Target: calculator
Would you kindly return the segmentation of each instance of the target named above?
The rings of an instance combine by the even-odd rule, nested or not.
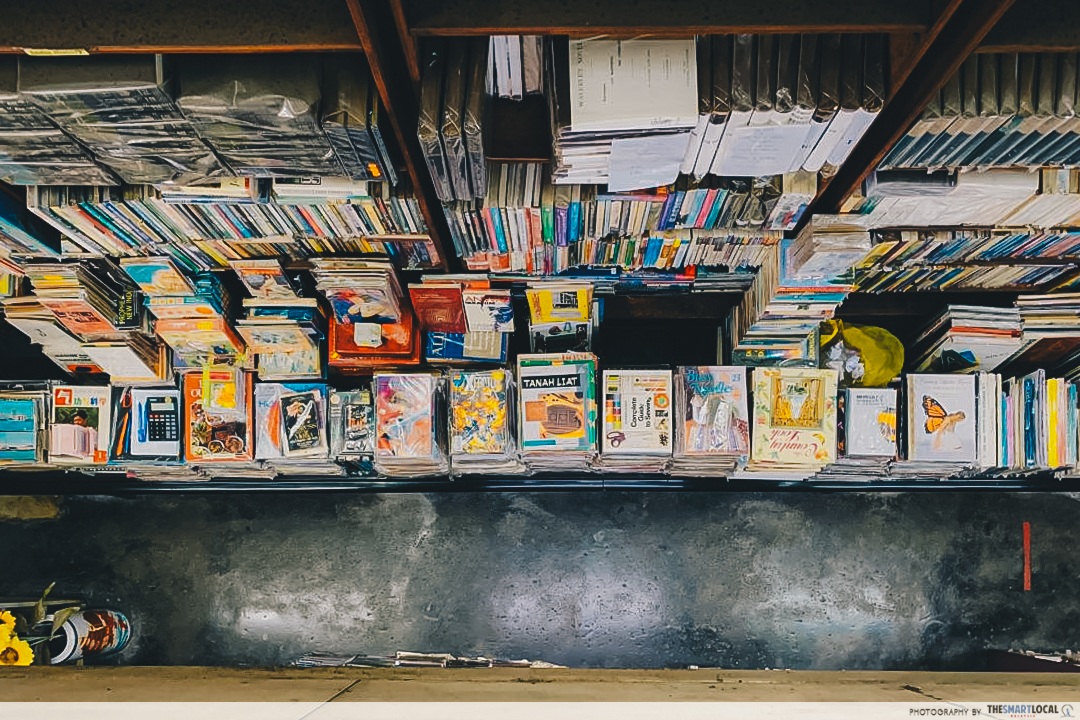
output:
[[[149,397],[146,402],[145,419],[146,438],[141,438],[151,442],[170,441],[179,441],[179,417],[178,404],[173,397],[163,396],[165,397]]]
[[[164,456],[173,457],[179,454],[181,429],[180,422],[180,395],[178,390],[156,389],[137,389],[132,389],[132,428],[130,452],[134,456]]]

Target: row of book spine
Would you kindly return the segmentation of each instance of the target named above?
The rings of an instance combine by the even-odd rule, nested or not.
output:
[[[184,265],[203,268],[220,267],[230,259],[350,252],[408,253],[404,247],[415,241],[425,245],[423,252],[437,265],[438,254],[425,236],[427,228],[414,198],[398,197],[356,199],[348,202],[297,204],[257,203],[172,203],[154,196],[151,188],[133,187],[119,197],[106,188],[33,187],[27,194],[29,209],[71,239],[84,251],[96,255],[131,256],[162,253],[185,258]]]

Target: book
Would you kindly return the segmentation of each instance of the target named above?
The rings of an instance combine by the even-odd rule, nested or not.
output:
[[[190,463],[249,461],[253,459],[252,405],[252,374],[233,368],[208,368],[204,371],[191,371],[183,373],[181,382],[184,430],[184,457]]]
[[[604,393],[603,454],[647,454],[670,455],[673,447],[673,426],[672,419],[673,403],[671,370],[605,370],[603,374]]]
[[[423,284],[411,284],[408,288],[414,311],[422,328],[429,331],[452,333],[462,333],[466,331],[466,321],[462,298],[462,289],[459,284],[449,283],[427,283]]]
[[[329,411],[331,452],[331,456],[339,461],[347,463],[356,468],[363,474],[374,474],[374,461],[376,437],[373,398],[370,389],[352,391],[332,391],[330,395],[330,407]]]
[[[127,454],[137,458],[146,457],[177,459],[181,452],[181,402],[180,391],[174,388],[131,388],[130,399],[132,410],[128,429],[129,441],[127,445]]]
[[[443,385],[443,376],[432,373],[378,373],[374,375],[377,443],[376,447],[376,462],[380,471],[390,476],[404,477],[438,475],[449,470],[439,430],[446,417],[439,414],[438,397]]]
[[[677,441],[679,455],[694,456],[728,455],[746,456],[750,448],[749,418],[747,407],[747,368],[718,366],[688,366],[679,368],[677,375],[679,426]]]
[[[169,257],[148,257],[146,258],[121,258],[120,263],[122,268],[144,293],[152,297],[166,297],[191,296],[195,294],[195,290],[191,283],[180,271]]]
[[[941,461],[957,463],[974,463],[976,459],[976,436],[975,377],[970,375],[928,375],[912,374],[905,377],[907,433],[907,459],[914,461]]]
[[[285,273],[279,261],[275,259],[266,260],[236,260],[230,261],[229,265],[235,272],[253,298],[290,300],[297,298],[296,288]]]
[[[523,355],[518,358],[519,422],[522,450],[530,452],[548,452],[564,450],[595,452],[596,448],[596,430],[595,385],[596,361],[590,354],[563,354]]]
[[[592,283],[548,283],[542,286],[526,288],[526,294],[530,311],[530,320],[532,324],[571,322],[582,322],[590,319],[592,307],[593,287]]]
[[[879,456],[892,458],[896,456],[897,448],[897,390],[891,389],[849,388],[844,390],[844,455],[849,456]]]
[[[754,396],[751,453],[751,466],[755,469],[805,469],[816,470],[836,460],[836,407],[837,371],[794,368],[754,368],[753,380]]]
[[[452,371],[449,377],[450,399],[450,422],[449,435],[452,462],[456,465],[464,459],[466,466],[473,472],[482,471],[477,462],[477,458],[485,458],[499,466],[517,452],[511,431],[510,374],[505,368],[487,371]]]
[[[429,363],[501,363],[506,362],[509,342],[507,334],[498,332],[476,332],[456,333],[426,332],[425,356]]]
[[[82,387],[62,385],[53,388],[50,427],[50,456],[55,463],[104,464],[108,462],[111,433],[111,396],[109,387]]]
[[[466,290],[462,292],[462,299],[467,327],[470,332],[491,332],[510,333],[514,331],[514,314],[509,290],[488,290]]]

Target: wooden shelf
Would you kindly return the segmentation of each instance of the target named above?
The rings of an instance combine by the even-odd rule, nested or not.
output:
[[[715,0],[706,4],[695,0],[669,0],[660,4],[643,0],[595,0],[588,2],[573,0],[530,0],[526,2],[510,2],[506,0],[394,0],[401,3],[410,32],[415,35],[443,35],[447,36],[513,34],[592,36],[597,35],[673,37],[684,37],[696,34],[824,32],[921,32],[927,30],[934,17],[930,1],[898,2],[891,0],[771,0],[763,2],[746,2],[742,0]]]
[[[1080,4],[1072,0],[1017,0],[1000,21],[985,37],[975,52],[1032,52],[1055,51],[1080,51]]]
[[[0,52],[21,52],[25,49],[83,49],[91,52],[116,53],[262,52],[360,50],[362,46],[344,0],[309,2],[305,0],[185,0],[179,3],[147,2],[136,3],[129,0],[99,0],[89,3],[78,0],[52,0],[48,2],[19,4],[18,10],[7,9],[0,25]]]

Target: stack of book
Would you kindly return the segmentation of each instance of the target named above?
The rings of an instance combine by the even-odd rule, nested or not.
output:
[[[84,387],[64,385],[57,385],[52,388],[51,403],[49,457],[52,464],[104,466],[110,459],[110,443],[112,398],[110,387]]]
[[[120,339],[125,330],[143,327],[142,314],[133,283],[113,265],[106,261],[87,261],[70,263],[25,263],[24,269],[33,286],[36,299],[54,314],[57,320],[70,332],[85,341],[97,339]]]
[[[370,372],[372,368],[419,364],[421,355],[420,333],[416,327],[414,315],[406,303],[393,266],[388,260],[319,259],[314,261],[313,273],[318,288],[325,296],[331,307],[332,315],[329,319],[329,366],[343,372]]]
[[[910,351],[914,361],[909,365],[917,372],[931,371],[940,373],[990,371],[1014,355],[1022,346],[1023,322],[1019,308],[1002,308],[979,306],[949,305],[918,334]]]
[[[598,324],[598,318],[594,310],[594,287],[591,283],[554,280],[545,282],[531,282],[526,291],[530,314],[529,319],[529,337],[531,351],[539,353],[580,352],[591,352],[594,325]]]
[[[319,124],[319,65],[317,57],[309,55],[242,55],[184,56],[178,67],[180,82],[179,106],[204,138],[236,174],[256,177],[341,176],[343,169]]]
[[[449,374],[450,421],[449,425],[450,459],[454,474],[521,474],[527,470],[519,458],[516,439],[513,430],[516,405],[512,373],[502,368],[488,371],[469,371],[453,370]]]
[[[320,378],[323,374],[320,342],[325,336],[325,316],[316,299],[298,297],[295,286],[276,259],[275,260],[237,261],[230,264],[252,296],[243,300],[245,317],[236,322],[236,330],[246,342],[248,353],[255,355],[260,379],[281,381]]]
[[[471,40],[456,39],[446,47],[433,43],[426,59],[421,88],[421,101],[417,132],[426,163],[440,200],[444,202],[465,201],[484,196],[488,187],[486,175],[482,127],[485,108],[485,73],[494,54],[488,54],[488,39],[478,38]]]
[[[18,94],[18,56],[6,55],[0,59],[0,180],[16,185],[31,185],[42,184],[111,185],[120,182],[116,177],[95,163],[90,153],[53,124],[41,110],[25,96]]]
[[[532,471],[587,471],[597,453],[596,357],[590,353],[520,354],[517,364],[517,382],[519,390],[519,433],[522,459]]]
[[[331,460],[328,433],[328,389],[325,384],[287,383],[269,383],[261,382],[254,385],[254,414],[256,423],[255,458],[278,473],[291,476],[312,475],[345,475],[345,469]]]
[[[979,402],[977,396],[975,375],[926,375],[914,374],[905,376],[904,390],[906,411],[905,434],[905,461],[894,464],[890,469],[891,476],[909,478],[951,476],[976,468],[978,454],[977,423]],[[997,398],[987,383],[980,389],[984,405]],[[989,432],[990,428],[984,425],[983,432]]]
[[[470,275],[425,276],[423,283],[409,285],[409,294],[416,317],[424,336],[425,358],[432,364],[506,363],[510,334],[514,329],[512,305],[509,290],[492,290],[487,277]]]
[[[120,264],[146,296],[146,306],[155,317],[154,332],[173,349],[178,364],[193,367],[217,363],[232,363],[246,348],[230,323],[230,305],[228,293],[217,277],[211,273],[201,273],[190,280],[166,257],[126,258]]]
[[[445,475],[449,472],[449,463],[446,447],[445,405],[446,401],[445,377],[436,373],[414,373],[410,374],[376,373],[374,377],[375,399],[375,424],[377,441],[375,461],[377,469],[386,476],[402,478]]]
[[[842,481],[870,481],[887,479],[889,467],[897,458],[898,402],[897,390],[890,388],[847,388],[840,391],[838,398],[838,459],[815,474],[814,480],[823,482]]]
[[[253,374],[234,367],[209,367],[202,370],[194,370],[181,373],[180,377],[183,455],[186,462],[217,476],[237,475],[242,477],[255,475],[258,468],[252,462],[254,458]],[[228,465],[233,465],[235,470],[228,470]]]
[[[95,255],[134,256],[146,254],[167,254],[183,265],[205,269],[225,267],[230,260],[265,257],[301,257],[345,253],[381,253],[393,258],[404,267],[426,268],[441,262],[437,251],[429,238],[419,208],[404,183],[394,191],[385,183],[374,183],[366,190],[369,194],[341,199],[325,189],[333,183],[319,179],[300,199],[297,185],[288,187],[288,204],[270,201],[254,180],[237,180],[220,183],[217,187],[172,188],[141,185],[119,188],[97,187],[37,186],[27,189],[28,208],[85,251]],[[283,184],[273,186],[280,193]]]
[[[890,151],[882,162],[882,168],[963,168],[1064,166],[1075,165],[1080,158],[1080,129],[1075,121],[1078,100],[1077,56],[1070,52],[1046,53],[991,53],[971,55],[925,108],[922,117]]]
[[[99,161],[127,183],[164,183],[191,184],[229,174],[173,99],[171,70],[162,55],[94,55],[79,57],[21,57],[19,65],[19,90],[46,113],[52,121],[90,150]]]
[[[772,477],[789,477],[793,479],[805,479],[836,460],[837,440],[837,371],[793,368],[759,368],[753,370],[753,413],[750,461],[745,474],[751,478],[758,472]]]
[[[813,195],[797,176],[717,180],[693,186],[683,181],[656,190],[619,193],[588,185],[550,185],[543,163],[488,163],[489,190],[483,201],[451,203],[444,207],[455,248],[471,269],[488,269],[540,275],[554,274],[575,266],[614,266],[631,270],[654,269],[676,270],[696,266],[733,268],[759,265],[762,248],[779,240],[779,231],[794,224]]]
[[[677,368],[675,380],[675,406],[677,415],[674,459],[671,466],[671,474],[694,477],[726,477],[747,460],[750,449],[750,431],[747,394],[747,367],[687,366]]]
[[[625,473],[660,473],[665,471],[671,462],[674,441],[673,434],[673,417],[674,413],[671,370],[607,370],[603,371],[604,404],[601,452],[593,466],[602,472]]]
[[[39,346],[42,352],[67,373],[103,373],[102,368],[98,366],[84,350],[81,342],[64,327],[53,313],[42,305],[36,297],[31,296],[4,298],[3,303],[4,319],[28,337],[34,343]]]
[[[1023,322],[1023,332],[1021,345],[1013,355],[998,366],[999,371],[1016,375],[1025,375],[1039,369],[1045,369],[1073,380],[1080,374],[1080,329],[1076,320],[1080,317],[1080,293],[1062,293],[1051,295],[1022,295],[1015,301]]]

